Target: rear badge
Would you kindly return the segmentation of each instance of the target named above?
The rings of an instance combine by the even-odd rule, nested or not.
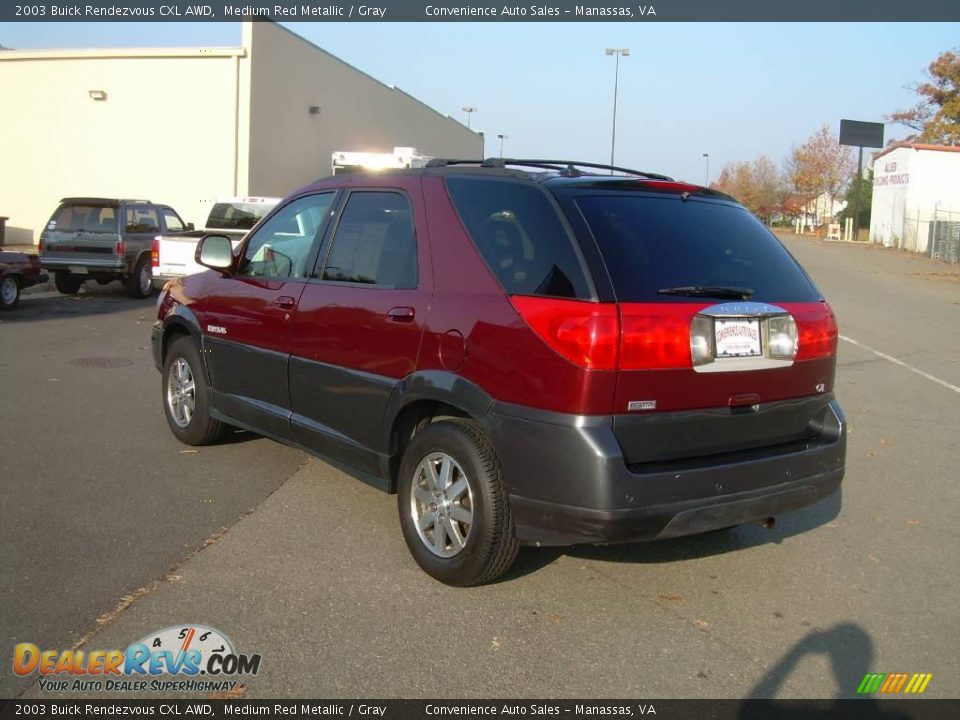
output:
[[[628,401],[628,411],[632,412],[652,410],[656,409],[656,400],[639,400],[637,401]]]

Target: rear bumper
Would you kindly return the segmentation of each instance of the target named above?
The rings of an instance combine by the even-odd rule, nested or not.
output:
[[[127,273],[127,265],[125,260],[104,260],[76,259],[61,257],[41,256],[40,261],[43,269],[49,271],[71,271],[75,268],[82,268],[90,274],[115,275]]]
[[[696,457],[629,463],[613,429],[624,417],[571,416],[500,405],[488,416],[487,429],[501,462],[519,538],[527,544],[560,545],[638,541],[681,536],[758,521],[813,504],[838,490],[845,472],[846,422],[837,402],[825,396],[810,421],[810,432],[803,438],[705,456],[701,446]],[[782,414],[783,403],[771,403],[757,412],[766,423]],[[691,412],[689,420],[693,429],[701,426],[702,414]],[[676,429],[684,421],[674,413],[668,420]],[[651,425],[651,416],[644,416],[643,424]]]
[[[169,281],[184,277],[184,274],[158,273],[154,272],[152,276],[152,282],[155,289],[162,289]]]

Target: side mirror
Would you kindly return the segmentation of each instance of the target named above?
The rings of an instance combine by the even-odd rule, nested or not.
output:
[[[195,227],[194,223],[190,222],[186,223],[186,230],[189,231],[194,231]]]
[[[221,235],[204,235],[199,242],[195,254],[195,261],[202,266],[221,271],[228,271],[233,265],[232,243],[228,237]]]

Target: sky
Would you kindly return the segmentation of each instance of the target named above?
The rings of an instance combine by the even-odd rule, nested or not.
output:
[[[283,23],[298,34],[386,84],[393,84],[439,111],[466,123],[463,106],[477,107],[470,124],[487,135],[486,156],[499,155],[498,134],[504,134],[504,156],[610,161],[615,64],[604,48],[629,48],[630,55],[620,60],[615,164],[700,182],[715,178],[724,164],[767,155],[780,167],[789,153],[826,123],[838,133],[840,118],[880,122],[890,113],[914,105],[918,96],[907,86],[924,80],[925,69],[942,51],[960,48],[960,23],[649,23],[316,23]],[[239,46],[240,23],[8,23],[0,27],[0,44],[17,49],[157,46]],[[902,138],[908,129],[888,123],[884,138]]]

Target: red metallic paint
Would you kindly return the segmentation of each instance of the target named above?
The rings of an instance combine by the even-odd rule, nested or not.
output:
[[[198,312],[205,334],[207,324],[229,323],[232,340],[346,368],[397,379],[417,370],[452,370],[481,387],[496,400],[566,413],[597,415],[626,412],[629,400],[655,400],[657,412],[728,406],[733,396],[757,396],[762,403],[832,391],[835,368],[836,324],[826,303],[782,304],[797,319],[800,335],[799,359],[789,368],[727,373],[696,373],[689,365],[689,320],[710,302],[620,305],[621,346],[619,356],[620,371],[581,368],[555,351],[525,322],[475,250],[451,202],[442,176],[370,176],[351,177],[346,187],[402,190],[413,201],[421,280],[417,290],[387,290],[342,283],[309,283],[301,299],[303,283],[263,282],[202,273],[209,285],[201,289],[199,276],[187,277],[173,291],[181,302],[191,303],[190,297],[208,297],[209,307]],[[300,298],[295,312],[273,305],[280,294]],[[397,322],[389,312],[399,306],[414,308],[414,319]],[[304,189],[304,193],[344,186],[342,181],[329,179]],[[296,329],[292,339],[289,333],[295,317]],[[454,363],[445,357],[453,351]]]

